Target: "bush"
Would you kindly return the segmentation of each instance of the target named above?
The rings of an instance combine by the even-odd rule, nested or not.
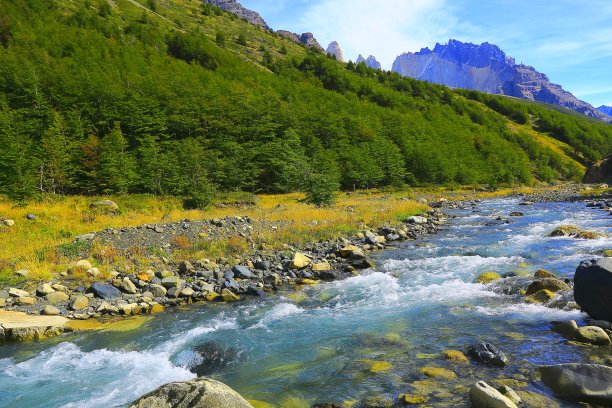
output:
[[[339,190],[340,186],[335,176],[328,174],[314,173],[309,176],[306,192],[306,197],[305,201],[318,207],[330,206],[334,204],[337,198],[337,191]]]
[[[226,42],[226,38],[224,33],[220,31],[219,30],[216,34],[216,42],[218,46],[223,47],[225,46]]]
[[[244,33],[240,33],[236,41],[239,45],[246,46],[247,46],[247,41],[246,36]]]
[[[213,200],[214,196],[214,188],[208,183],[200,183],[198,186],[194,187],[188,196],[184,200],[184,209],[195,209],[204,210],[210,206]]]

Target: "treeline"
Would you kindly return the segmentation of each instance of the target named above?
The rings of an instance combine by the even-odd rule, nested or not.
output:
[[[250,39],[218,32],[214,40],[197,31],[177,31],[149,14],[108,7],[107,1],[9,0],[0,2],[0,164],[0,192],[20,200],[42,193],[93,194],[138,192],[187,196],[193,206],[205,206],[214,190],[276,193],[307,190],[316,200],[329,198],[332,190],[426,184],[470,184],[531,183],[535,180],[580,179],[581,167],[569,157],[535,142],[529,135],[509,131],[505,117],[526,124],[535,117],[538,128],[569,144],[586,161],[605,153],[612,144],[612,128],[531,106],[524,116],[512,112],[524,109],[523,103],[512,103],[508,112],[492,107],[486,96],[474,96],[351,63],[342,65],[318,52],[289,57],[285,47],[257,49],[261,56],[258,67],[225,47],[226,40],[249,48]],[[224,14],[211,12],[207,18],[229,18]],[[154,3],[158,12],[164,3]]]

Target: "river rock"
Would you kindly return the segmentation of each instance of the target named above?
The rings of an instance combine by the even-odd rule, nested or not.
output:
[[[545,270],[541,269],[537,271],[536,271],[534,275],[535,278],[538,279],[549,278],[553,278],[557,279],[557,277],[555,274]]]
[[[16,299],[16,303],[20,305],[33,305],[37,303],[37,299],[34,297],[26,296],[24,297],[20,297]]]
[[[274,273],[264,277],[264,283],[270,285],[277,287],[275,286],[280,286],[282,282],[282,279],[280,275],[276,273]]]
[[[70,308],[75,311],[84,309],[88,307],[89,305],[89,299],[85,296],[81,295],[77,295],[72,301],[70,305]]]
[[[485,272],[481,274],[475,279],[475,283],[487,284],[497,280],[501,279],[500,275],[494,272]]]
[[[312,265],[312,271],[315,272],[326,272],[331,270],[331,265],[327,262],[321,262]]]
[[[119,298],[121,298],[121,291],[113,286],[107,284],[97,283],[93,283],[90,288],[90,291],[97,297],[102,299],[109,300]]]
[[[228,289],[223,289],[221,292],[221,296],[223,300],[224,301],[228,302],[229,301],[235,301],[240,300],[240,297],[238,296]]]
[[[30,293],[24,290],[23,290],[16,288],[9,288],[8,293],[11,297],[15,297],[17,298],[22,297],[26,297],[30,296]]]
[[[257,277],[252,273],[248,267],[241,265],[237,265],[232,268],[233,276],[234,277],[242,279],[252,279]]]
[[[161,285],[153,284],[148,285],[148,289],[154,297],[161,297],[165,296],[167,292],[166,288]]]
[[[311,265],[312,261],[309,257],[300,252],[296,252],[294,255],[293,259],[292,259],[290,267],[293,269],[301,270]]]
[[[497,366],[501,367],[506,365],[508,362],[506,355],[500,350],[496,347],[486,342],[483,342],[475,346],[468,346],[467,353],[469,357],[477,361],[487,365]]]
[[[186,297],[188,298],[193,297],[193,296],[195,292],[192,288],[187,287],[181,290],[180,294],[181,297]]]
[[[565,237],[574,236],[579,233],[581,232],[581,231],[580,227],[572,225],[563,225],[565,226],[560,226],[553,230],[549,235],[549,237]]]
[[[526,291],[526,295],[529,296],[534,294],[542,290],[548,290],[552,292],[567,291],[571,290],[568,284],[563,281],[559,279],[553,278],[545,278],[534,281],[530,284]]]
[[[574,278],[574,297],[579,306],[587,313],[595,319],[612,322],[612,290],[612,258],[602,258],[604,259],[584,261],[577,268]]]
[[[45,296],[45,298],[48,302],[52,304],[56,304],[66,302],[69,300],[69,296],[65,293],[61,292],[54,292]]]
[[[195,347],[192,354],[188,356],[188,361],[184,364],[186,368],[200,377],[212,374],[236,360],[238,356],[238,350],[230,347],[226,348],[213,341],[209,341]]]
[[[471,403],[474,408],[518,408],[516,404],[497,390],[483,381],[479,381],[470,389],[469,398]]]
[[[55,307],[50,305],[46,305],[43,310],[42,313],[43,315],[50,316],[56,316],[60,315],[60,311],[59,309]]]
[[[44,283],[37,288],[37,294],[40,296],[45,296],[51,293],[55,292],[55,288],[54,290],[48,283]]]
[[[406,221],[407,223],[412,224],[427,224],[428,220],[427,218],[420,216],[410,216]]]
[[[517,405],[517,406],[522,404],[522,400],[521,398],[513,389],[506,385],[501,385],[497,387],[497,389],[500,393]]]
[[[228,386],[220,382],[211,379],[203,378],[185,382],[176,382],[167,384],[140,398],[129,406],[129,408],[254,408],[246,400]]]
[[[599,327],[595,326],[586,326],[578,328],[576,334],[577,340],[586,343],[603,346],[608,345],[612,342],[605,330]]]
[[[167,289],[173,288],[175,287],[179,287],[183,285],[184,281],[178,277],[174,276],[168,276],[170,277],[163,278],[161,284]]]
[[[607,406],[612,405],[612,367],[593,364],[561,364],[550,366],[540,367],[539,370],[543,383],[555,392],[559,397],[570,400],[597,404],[601,404]]]
[[[572,338],[577,335],[578,327],[576,321],[570,320],[571,321],[562,322],[557,324],[552,327],[552,331],[560,334],[568,338]]]
[[[126,277],[121,282],[119,286],[119,289],[128,294],[135,294],[138,292],[136,286]]]

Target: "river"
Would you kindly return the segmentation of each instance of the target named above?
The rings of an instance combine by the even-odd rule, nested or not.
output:
[[[75,333],[44,342],[10,345],[0,348],[0,407],[124,407],[141,395],[171,381],[195,378],[185,366],[194,358],[193,349],[204,344],[222,356],[212,376],[230,385],[248,399],[269,402],[272,407],[307,407],[316,402],[351,402],[371,395],[396,399],[401,392],[423,394],[432,406],[468,406],[467,391],[476,380],[511,379],[522,388],[555,399],[532,375],[537,365],[588,360],[588,349],[572,346],[550,331],[550,321],[586,318],[582,313],[521,302],[516,297],[497,294],[491,287],[472,283],[481,272],[531,274],[542,267],[570,279],[580,261],[612,246],[612,239],[586,240],[545,237],[556,226],[570,224],[612,235],[611,216],[600,210],[587,208],[583,203],[539,203],[523,208],[515,198],[484,201],[472,208],[451,210],[448,225],[438,234],[377,254],[378,269],[346,280],[308,287],[298,292],[288,291],[264,300],[230,304],[199,304],[159,315],[134,331],[120,332]],[[489,368],[473,363],[466,365],[451,364],[440,355],[446,349],[464,350],[466,346],[486,340],[505,351],[511,363],[504,368]],[[429,379],[419,370],[425,366],[447,368],[459,376],[454,379]],[[513,211],[525,212],[525,217],[511,217],[511,224],[486,225],[499,216],[506,216]]]

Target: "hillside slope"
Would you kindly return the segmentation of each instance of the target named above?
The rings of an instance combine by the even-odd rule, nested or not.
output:
[[[213,189],[282,192],[303,190],[316,183],[348,189],[430,183],[493,184],[582,178],[584,164],[612,153],[612,127],[544,109],[477,93],[468,94],[359,65],[341,63],[198,0],[163,1],[149,0],[49,0],[9,0],[0,2],[0,147],[5,159],[0,162],[0,192],[20,200],[41,193],[110,193],[137,192],[198,196],[208,196]],[[532,134],[548,133],[564,147],[560,151],[537,142]],[[521,122],[530,132],[511,130],[511,122]]]

